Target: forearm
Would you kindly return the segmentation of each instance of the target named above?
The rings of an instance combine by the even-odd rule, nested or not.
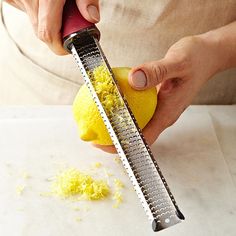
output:
[[[223,71],[230,68],[236,67],[236,21],[233,22],[223,27],[207,32],[199,36],[201,37],[208,43],[212,45],[214,45],[215,53],[216,56],[218,61],[218,66],[217,71]]]

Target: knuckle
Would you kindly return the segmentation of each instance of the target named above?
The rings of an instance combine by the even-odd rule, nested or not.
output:
[[[67,53],[69,52],[64,51],[66,50],[60,49],[62,50],[56,49],[53,50],[56,55],[61,56],[69,54]]]
[[[183,54],[182,52],[179,56],[178,63],[176,65],[176,71],[180,72],[185,70],[190,66],[191,62],[191,58],[188,54],[183,52]]]
[[[187,36],[180,39],[179,42],[181,44],[187,45],[191,45],[197,43],[199,41],[197,36],[191,35],[193,36]]]
[[[167,74],[167,68],[163,65],[156,64],[152,64],[151,69],[152,74],[152,78],[153,78],[156,84],[158,84],[162,82],[163,82],[164,79]]]
[[[174,68],[177,72],[188,71],[191,67],[194,57],[192,50],[194,44],[198,43],[198,38],[194,36],[189,36],[181,39],[169,49],[167,54],[166,57],[171,59],[176,62],[175,64],[175,68]]]
[[[172,52],[174,53],[168,56],[171,56],[173,61],[175,61],[173,70],[177,72],[178,73],[180,73],[186,71],[190,68],[192,62],[190,61],[192,61],[191,56],[187,53],[189,52],[187,52],[183,50],[184,51],[178,52]]]
[[[50,43],[48,44],[52,43],[52,36],[49,30],[45,28],[41,29],[43,28],[40,29],[40,27],[37,32],[37,37],[42,41],[46,43]]]
[[[16,4],[14,0],[5,0],[5,2],[9,3],[7,4],[15,5]]]
[[[178,119],[178,117],[173,117],[175,118],[169,119],[167,120],[165,124],[165,127],[168,128],[175,124],[175,123]]]
[[[38,36],[37,31],[38,33],[37,27],[38,29],[38,22],[36,21],[32,21],[32,23],[33,29],[36,35]]]
[[[181,105],[178,109],[178,112],[175,113],[170,116],[168,116],[170,117],[166,119],[165,122],[164,126],[167,128],[175,124],[178,120],[183,112],[187,109],[188,105],[184,105],[182,107]]]

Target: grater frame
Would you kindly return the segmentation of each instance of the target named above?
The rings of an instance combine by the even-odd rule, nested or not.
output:
[[[147,143],[144,138],[132,113],[115,79],[112,71],[98,41],[98,39],[88,32],[84,31],[71,40],[70,49],[80,69],[86,84],[96,104],[109,133],[124,166],[128,174],[136,192],[150,221],[152,222],[152,227],[154,231],[158,231],[167,228],[184,220],[184,216],[180,211],[162,173]],[[122,108],[117,108],[114,114],[110,115],[103,107],[93,86],[91,74],[93,69],[104,63],[112,78],[113,83],[117,90],[117,92],[122,100]],[[124,123],[128,129],[123,129],[117,121],[121,117],[126,119]],[[135,134],[133,137],[131,130],[135,130]],[[125,132],[125,136],[121,135]],[[141,152],[136,152],[138,150]]]

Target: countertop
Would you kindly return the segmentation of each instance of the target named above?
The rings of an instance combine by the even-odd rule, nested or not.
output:
[[[126,236],[132,235],[141,236],[157,235],[164,236],[176,235],[201,236],[236,236],[236,105],[230,106],[190,106],[179,119],[177,123],[163,133],[151,148],[178,204],[186,219],[181,223],[157,233],[153,233],[149,222],[122,166],[113,159],[117,156],[105,153],[80,140],[77,131],[76,125],[73,119],[70,106],[16,107],[12,106],[0,107],[0,235],[9,236],[55,236],[93,235]],[[96,174],[105,179],[107,171],[114,175],[108,178],[111,186],[114,178],[121,179],[125,186],[122,191],[123,197],[123,203],[116,209],[112,208],[113,202],[112,197],[102,201],[92,202],[85,201],[73,202],[42,194],[50,190],[50,178],[55,175],[62,167],[75,167],[85,171],[94,172],[92,165],[96,162],[101,162],[103,166],[96,170]],[[20,185],[25,187],[21,195],[17,194],[17,189]],[[79,206],[80,210],[75,211],[75,207]],[[26,172],[30,177],[26,179]]]

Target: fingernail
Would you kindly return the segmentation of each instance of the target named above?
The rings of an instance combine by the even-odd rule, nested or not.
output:
[[[132,76],[131,79],[134,86],[138,88],[144,88],[147,84],[147,79],[145,73],[141,70],[136,71]]]
[[[97,22],[100,20],[100,15],[97,7],[93,5],[89,5],[87,8],[89,14],[91,18]]]

